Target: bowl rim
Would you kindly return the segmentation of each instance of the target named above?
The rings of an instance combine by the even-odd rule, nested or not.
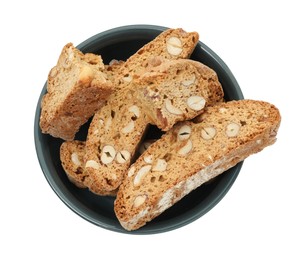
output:
[[[242,167],[243,161],[237,164],[231,174],[227,179],[226,185],[222,187],[222,191],[215,196],[206,207],[185,219],[184,218],[174,223],[167,223],[168,225],[164,227],[144,229],[140,229],[133,231],[127,231],[121,228],[102,222],[92,214],[88,214],[86,207],[68,193],[62,191],[66,189],[64,184],[60,185],[53,178],[45,159],[44,150],[41,140],[39,138],[41,131],[39,126],[41,106],[40,102],[46,91],[47,81],[46,81],[39,97],[36,109],[34,123],[34,138],[36,153],[41,169],[47,181],[55,193],[65,205],[78,215],[91,223],[108,230],[128,234],[154,234],[166,232],[182,227],[198,219],[208,212],[222,200],[234,183]],[[160,33],[169,28],[157,25],[139,24],[130,25],[120,26],[101,32],[90,37],[76,46],[79,49],[84,52],[91,48],[92,44],[99,39],[116,35],[128,34],[132,31],[134,35],[136,31],[149,31],[150,34],[153,31]],[[226,75],[235,86],[235,90],[237,93],[238,99],[244,99],[244,97],[238,82],[229,68],[219,56],[201,41],[197,43],[203,51],[218,63],[218,66],[224,70]]]

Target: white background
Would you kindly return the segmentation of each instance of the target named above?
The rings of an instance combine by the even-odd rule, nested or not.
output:
[[[0,31],[1,97],[0,106],[1,120],[0,135],[2,139],[0,205],[0,259],[154,259],[184,259],[200,258],[209,259],[306,259],[305,244],[306,222],[305,153],[305,103],[302,91],[305,87],[306,56],[305,23],[305,8],[302,1],[197,1],[90,1],[12,1],[1,1],[0,8]],[[237,79],[246,98],[265,100],[274,104],[281,110],[282,120],[277,143],[246,160],[236,181],[224,199],[206,215],[185,227],[163,234],[144,236],[123,235],[100,228],[82,219],[63,204],[49,186],[40,168],[35,152],[33,131],[35,110],[40,93],[50,69],[54,65],[63,46],[69,42],[78,44],[95,34],[111,28],[131,24],[153,24],[199,32],[201,40],[219,55],[229,67]]]

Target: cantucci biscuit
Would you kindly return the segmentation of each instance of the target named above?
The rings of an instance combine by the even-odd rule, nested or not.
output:
[[[197,32],[187,32],[180,28],[175,29],[168,29],[158,35],[158,36],[138,50],[137,52],[127,59],[127,61],[119,68],[116,80],[116,84],[120,88],[124,87],[125,83],[131,81],[135,77],[139,76],[150,68],[153,67],[159,66],[163,61],[167,60],[184,59],[189,58],[197,44],[199,39],[199,36]]]
[[[176,122],[190,119],[202,113],[206,105],[211,105],[223,101],[223,90],[216,73],[210,68],[199,62],[188,59],[180,60],[165,62],[158,66],[143,74],[135,82],[137,89],[136,96],[144,110],[151,120],[151,124],[155,125],[163,131],[169,130]]]
[[[108,80],[107,75],[104,71],[104,66],[101,56],[89,53],[84,54],[74,47],[72,43],[65,45],[61,53],[56,66],[52,68],[48,76],[47,87],[47,92],[43,97],[41,104],[40,126],[43,133],[47,133],[55,137],[61,138],[65,140],[72,140],[79,129],[104,103],[106,98],[113,92],[113,86],[112,81]]]
[[[116,215],[122,226],[128,230],[138,229],[159,215],[197,187],[232,167],[250,155],[258,152],[267,146],[273,144],[276,140],[276,136],[281,120],[278,108],[266,102],[246,100],[221,103],[215,106],[208,107],[201,118],[195,123],[188,121],[178,123],[145,151],[129,169],[128,174],[119,189],[114,207]]]

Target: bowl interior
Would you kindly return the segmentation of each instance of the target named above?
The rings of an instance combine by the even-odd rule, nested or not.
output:
[[[85,219],[97,225],[110,230],[120,232],[127,232],[120,225],[116,218],[113,208],[114,198],[97,196],[85,189],[80,189],[73,185],[68,179],[61,165],[59,154],[59,150],[62,140],[41,133],[39,125],[40,109],[40,104],[42,96],[46,93],[46,83],[42,90],[37,106],[35,118],[34,133],[37,155],[44,174],[51,187],[63,202],[76,213]],[[206,213],[220,201],[230,188],[234,182],[240,170],[242,163],[240,163],[208,183],[205,184],[192,192],[168,210],[139,230],[127,233],[134,234],[148,234],[164,232],[183,226],[195,220]],[[95,53],[101,55],[105,64],[108,64],[112,59],[125,60],[133,54],[141,47],[166,29],[165,27],[146,25],[133,25],[116,28],[96,35],[77,46],[81,51]],[[199,42],[190,58],[202,62],[216,71],[224,90],[226,100],[236,100],[244,98],[237,82],[227,66],[218,56],[203,43]],[[80,132],[75,137],[79,140],[86,140],[87,131],[90,121],[80,128]],[[160,133],[157,128],[151,127],[148,135],[158,136]]]

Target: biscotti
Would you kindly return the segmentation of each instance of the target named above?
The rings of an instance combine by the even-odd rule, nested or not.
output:
[[[188,59],[180,59],[178,60],[170,60],[148,72],[131,83],[130,87],[124,91],[118,91],[107,101],[107,105],[101,108],[95,115],[90,125],[86,142],[85,165],[85,171],[88,176],[85,181],[85,185],[91,190],[96,193],[102,193],[117,189],[122,182],[137,148],[144,135],[146,129],[149,124],[157,125],[163,131],[169,130],[176,122],[192,119],[204,111],[206,101],[209,97],[209,93],[210,83],[205,75],[198,73],[198,69]],[[215,102],[220,101],[224,95],[219,95],[218,98],[213,97]],[[218,93],[223,93],[220,82]]]
[[[137,146],[141,139],[147,125],[148,120],[146,114],[141,111],[139,106],[133,97],[131,89],[125,89],[115,93],[108,99],[107,104],[100,109],[94,116],[89,127],[86,141],[85,164],[85,171],[88,176],[85,180],[85,184],[93,193],[101,194],[118,188],[122,181],[123,175],[129,165]]]
[[[168,29],[158,35],[158,36],[138,50],[138,51],[126,60],[118,70],[118,74],[116,84],[120,89],[122,84],[131,81],[135,77],[139,76],[152,67],[159,66],[162,62],[166,60],[185,59],[190,57],[196,46],[199,40],[199,36],[197,32],[187,32],[180,28],[175,29]]]
[[[47,87],[47,92],[42,99],[41,106],[40,126],[43,133],[47,133],[55,137],[61,138],[65,140],[72,140],[79,129],[104,103],[106,98],[113,92],[113,83],[107,79],[107,75],[104,71],[104,66],[101,56],[89,53],[85,55],[70,43],[65,45],[61,53],[56,66],[52,68],[48,76]]]
[[[197,123],[190,122],[181,122],[162,136],[162,138],[153,143],[137,160],[129,169],[128,176],[123,182],[118,192],[114,207],[116,215],[122,226],[128,230],[136,230],[159,215],[197,187],[232,167],[250,155],[259,151],[275,142],[277,133],[281,118],[278,109],[274,106],[266,102],[247,100],[225,102],[208,108]]]
[[[215,72],[210,68],[199,62],[188,59],[184,60],[180,59],[175,61],[165,62],[140,76],[135,82],[137,86],[137,91],[135,95],[138,99],[143,109],[151,120],[150,124],[155,125],[163,131],[168,131],[176,122],[188,120],[202,113],[206,105],[211,105],[223,101],[224,92]]]

